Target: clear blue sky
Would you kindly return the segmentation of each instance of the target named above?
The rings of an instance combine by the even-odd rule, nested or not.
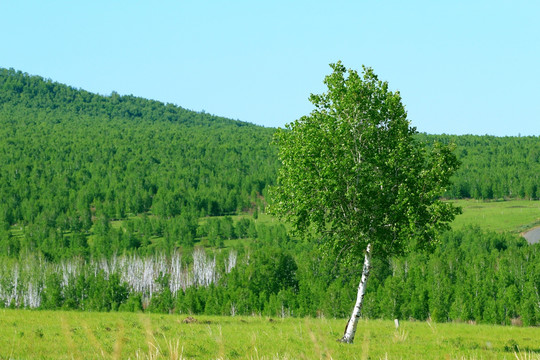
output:
[[[0,67],[12,68],[108,96],[112,91],[173,103],[183,107],[271,127],[281,126],[311,112],[308,94],[324,92],[323,79],[330,71],[328,64],[341,59],[346,67],[360,70],[363,64],[374,68],[380,79],[388,81],[392,89],[400,91],[411,122],[419,131],[436,134],[540,135],[540,1],[402,1],[210,1],[100,1],[41,1],[0,1]]]

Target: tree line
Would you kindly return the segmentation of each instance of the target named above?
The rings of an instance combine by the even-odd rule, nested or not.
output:
[[[280,229],[266,229],[268,238],[255,241],[250,245],[220,250],[196,248],[190,252],[168,255],[115,255],[111,257],[88,260],[76,258],[57,263],[36,255],[19,259],[4,259],[0,268],[0,307],[110,311],[139,311],[187,314],[346,317],[355,298],[355,279],[352,275],[361,272],[361,263],[337,263],[334,259],[322,257],[313,244],[292,238]],[[433,253],[420,252],[401,257],[374,260],[371,277],[365,297],[363,316],[370,318],[471,322],[494,324],[509,324],[516,321],[528,325],[540,324],[540,244],[529,245],[517,235],[493,233],[472,227],[463,230],[446,232]]]
[[[273,130],[250,124],[186,110],[176,106],[129,96],[100,96],[11,70],[0,70],[0,183],[0,237],[12,247],[52,252],[51,247],[83,249],[93,242],[89,235],[110,237],[107,222],[140,214],[176,223],[165,228],[177,234],[176,238],[189,244],[194,221],[200,217],[234,214],[242,212],[256,212],[265,207],[264,195],[267,185],[272,183],[277,166],[273,148],[269,146]],[[121,249],[137,248],[138,241],[129,241]],[[7,239],[14,231],[21,236]]]

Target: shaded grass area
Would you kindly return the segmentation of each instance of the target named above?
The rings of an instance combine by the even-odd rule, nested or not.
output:
[[[501,232],[506,231],[514,232],[518,233],[540,225],[540,201],[519,200],[501,201],[461,200],[456,200],[451,202],[458,206],[462,207],[463,213],[457,216],[451,227],[458,229],[471,225],[477,225],[486,230]]]
[[[89,359],[264,359],[391,359],[476,358],[502,359],[516,358],[516,354],[522,358],[540,359],[540,328],[529,328],[458,324],[440,324],[421,322],[403,322],[397,331],[392,321],[374,320],[361,320],[358,327],[355,344],[347,345],[336,341],[341,335],[346,321],[342,319],[320,319],[302,318],[271,319],[264,317],[222,317],[196,316],[192,321],[186,321],[187,315],[170,315],[123,313],[100,313],[15,310],[0,310],[0,358]]]

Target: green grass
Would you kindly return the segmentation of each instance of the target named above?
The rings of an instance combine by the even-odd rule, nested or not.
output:
[[[469,225],[477,225],[484,229],[500,232],[506,231],[515,232],[521,232],[536,226],[540,226],[540,201],[517,200],[505,201],[494,201],[488,202],[477,200],[457,200],[452,202],[457,205],[462,207],[463,213],[456,218],[452,225],[453,229],[459,229]]]
[[[372,320],[361,320],[358,327],[355,344],[347,345],[335,341],[341,336],[346,321],[342,319],[297,319],[293,318],[273,319],[262,317],[219,317],[195,316],[198,322],[184,323],[186,315],[171,315],[120,313],[100,313],[15,310],[0,310],[0,359],[18,358],[63,359],[283,359],[496,359],[515,359],[517,355],[524,359],[540,359],[540,328],[534,328],[457,324],[439,324],[423,322],[403,322],[397,331],[392,321]]]
[[[229,215],[228,217],[232,218],[234,225],[239,221],[244,218],[252,219],[256,224],[275,224],[280,222],[276,218],[268,214],[264,213],[259,213],[257,219],[254,219],[252,215],[248,213],[244,213],[236,215]],[[203,217],[199,218],[199,225],[205,224],[209,219],[216,218],[225,218],[226,216],[215,216],[213,217]]]

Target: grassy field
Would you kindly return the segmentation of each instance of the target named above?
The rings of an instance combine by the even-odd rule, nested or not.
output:
[[[393,322],[380,320],[360,321],[355,344],[347,345],[337,342],[345,325],[345,319],[273,319],[262,317],[218,317],[196,316],[195,322],[186,322],[187,316],[126,313],[99,313],[15,310],[0,310],[0,359],[221,359],[497,359],[540,359],[540,328],[509,327],[460,324],[439,324],[423,322],[402,322],[397,331]]]
[[[505,201],[494,201],[488,202],[477,200],[457,200],[452,202],[463,209],[463,213],[456,218],[452,225],[455,230],[466,226],[475,224],[487,230],[502,232],[502,231],[521,232],[536,226],[540,226],[540,201],[517,200]]]

